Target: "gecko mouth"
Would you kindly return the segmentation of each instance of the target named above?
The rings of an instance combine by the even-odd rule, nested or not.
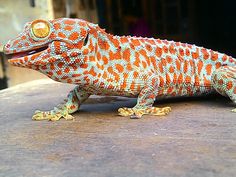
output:
[[[20,52],[8,54],[6,55],[8,60],[14,59],[18,59],[23,57],[33,55],[37,53],[43,52],[43,51],[48,49],[48,46],[42,46],[44,47],[36,48],[31,50]]]

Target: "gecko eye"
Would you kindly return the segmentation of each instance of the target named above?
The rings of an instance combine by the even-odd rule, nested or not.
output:
[[[31,27],[32,32],[35,37],[40,38],[45,38],[49,35],[50,31],[50,27],[49,22],[48,22],[44,20],[36,20],[32,22]]]

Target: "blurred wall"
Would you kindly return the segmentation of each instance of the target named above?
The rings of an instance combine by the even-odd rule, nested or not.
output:
[[[22,31],[25,23],[33,20],[38,18],[49,19],[53,19],[52,1],[50,0],[13,0],[0,0],[0,37],[0,43],[6,43],[10,39],[14,38],[18,33]],[[27,69],[15,67],[11,66],[7,64],[7,69],[8,85],[11,86],[27,81],[36,79],[41,78],[45,78],[45,76],[35,71]]]

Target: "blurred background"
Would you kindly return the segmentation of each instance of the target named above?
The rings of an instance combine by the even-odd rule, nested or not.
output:
[[[76,18],[81,18],[98,24],[108,32],[119,35],[130,35],[159,38],[185,42],[202,46],[225,53],[229,55],[236,56],[236,0],[6,0],[0,0],[0,43],[3,44],[8,40],[14,38],[22,29],[25,23],[38,18],[51,19],[63,17]],[[47,77],[32,70],[9,66],[0,48],[0,89],[8,87],[31,80]]]

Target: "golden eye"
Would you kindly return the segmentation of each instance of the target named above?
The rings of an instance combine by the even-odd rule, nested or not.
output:
[[[44,20],[34,20],[36,21],[32,22],[31,27],[33,33],[35,37],[40,38],[44,38],[48,36],[50,32],[50,27],[48,22]]]

